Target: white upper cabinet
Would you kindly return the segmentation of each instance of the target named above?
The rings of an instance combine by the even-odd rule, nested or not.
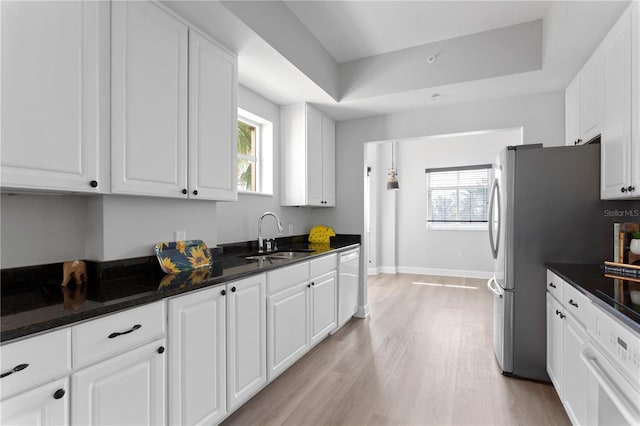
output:
[[[639,48],[638,31],[638,3],[636,2],[626,11],[607,36],[600,47],[603,63],[603,73],[604,85],[603,100],[604,114],[602,126],[601,153],[601,198],[606,199],[631,198],[640,196],[640,135],[638,131],[640,116],[638,108],[640,93],[638,87],[640,83],[640,69],[638,65]]]
[[[281,107],[281,147],[282,171],[281,179],[282,197],[281,204],[285,206],[307,206],[330,207],[335,206],[335,122],[307,103]]]
[[[109,3],[88,1],[50,2],[11,2],[0,2],[1,27],[1,154],[1,180],[3,188],[85,192],[108,192],[109,82]]]
[[[150,2],[112,2],[112,189],[114,193],[123,193],[186,198],[187,182],[187,81],[188,27]]]
[[[565,141],[566,145],[573,145],[577,144],[580,138],[580,79],[578,75],[567,87],[565,91]]]
[[[166,197],[223,200],[236,200],[235,165],[237,72],[237,59],[193,31],[179,20],[151,2],[113,2],[112,96],[112,192]]]
[[[587,142],[594,138],[600,134],[600,125],[602,118],[602,59],[600,55],[596,54],[586,63],[579,76],[580,84],[579,121],[580,125],[579,130],[579,136],[582,142]]]
[[[218,200],[237,200],[236,176],[237,94],[237,62],[235,58],[195,32],[190,30],[189,37],[189,176],[188,182],[191,197]]]
[[[597,51],[565,90],[565,139],[566,145],[574,145],[586,143],[600,134],[600,127],[602,119],[602,93],[603,89],[602,78],[602,59]]]

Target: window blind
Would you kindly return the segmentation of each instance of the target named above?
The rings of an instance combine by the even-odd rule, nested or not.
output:
[[[428,216],[427,221],[432,224],[440,223],[454,225],[487,223],[487,216],[489,189],[492,165],[479,165],[475,166],[456,167],[436,169],[426,169],[428,198]]]

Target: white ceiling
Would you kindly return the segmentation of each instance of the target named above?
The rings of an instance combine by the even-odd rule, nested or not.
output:
[[[286,5],[330,53],[337,62],[341,63],[412,47],[536,20],[543,18],[550,2],[546,1],[284,1]]]
[[[162,1],[169,7],[238,55],[240,83],[280,105],[307,101],[313,103],[338,121],[407,110],[564,90],[627,6],[631,0],[613,1],[516,1],[455,1],[189,1]],[[519,69],[512,52],[523,52],[530,52],[531,61]],[[501,47],[492,50],[485,41],[502,35]],[[541,31],[530,32],[525,27],[534,20],[542,21]],[[429,67],[424,59],[430,51],[439,54],[437,62]],[[468,52],[473,44],[485,42],[484,52]],[[458,79],[429,78],[433,70],[441,76],[456,75]],[[500,60],[499,51],[505,46],[514,49]],[[441,94],[437,101],[432,100],[433,93]],[[523,34],[512,39],[506,39],[510,34]]]

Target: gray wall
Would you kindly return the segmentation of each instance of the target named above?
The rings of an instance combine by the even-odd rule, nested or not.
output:
[[[428,136],[487,130],[523,127],[523,143],[543,143],[547,146],[555,146],[564,144],[564,93],[560,91],[551,93],[467,104],[446,106],[340,122],[336,125],[336,207],[332,209],[313,209],[313,221],[333,226],[337,233],[351,233],[365,236],[364,193],[364,184],[366,177],[366,143],[421,138]],[[361,271],[367,271],[369,257],[367,241],[361,259]],[[366,300],[366,294],[361,294],[361,300]]]
[[[487,164],[492,164],[500,149],[508,145],[516,145],[522,143],[521,128],[487,133],[441,138],[428,138],[397,143],[397,165],[401,178],[401,188],[397,193],[397,267],[399,272],[489,278],[493,273],[493,260],[490,253],[488,238],[488,230],[436,230],[427,228],[427,197],[425,168],[433,168]],[[462,252],[462,257],[458,257],[458,252]]]
[[[364,155],[366,142],[419,138],[427,136],[486,130],[523,127],[523,143],[543,143],[548,146],[564,145],[564,92],[555,92],[546,94],[495,100],[478,103],[437,107],[382,116],[339,122],[336,127],[336,172],[337,192],[336,209],[313,209],[313,221],[329,224],[339,233],[354,233],[364,235],[363,191],[366,168]]]

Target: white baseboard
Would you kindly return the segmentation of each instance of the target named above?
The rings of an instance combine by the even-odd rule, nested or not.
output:
[[[398,273],[398,268],[393,266],[379,266],[377,269],[378,273],[390,274],[394,274]]]
[[[491,278],[494,274],[493,272],[483,271],[462,270],[448,269],[432,268],[414,267],[400,266],[396,268],[398,273],[403,273],[421,275],[433,275],[446,276],[461,277],[472,278],[487,279]]]
[[[367,271],[367,275],[372,276],[372,275],[376,275],[380,272],[378,272],[378,268],[374,267],[369,267]]]
[[[358,306],[357,312],[355,313],[354,317],[361,318],[367,318],[370,314],[368,304],[363,306]]]

